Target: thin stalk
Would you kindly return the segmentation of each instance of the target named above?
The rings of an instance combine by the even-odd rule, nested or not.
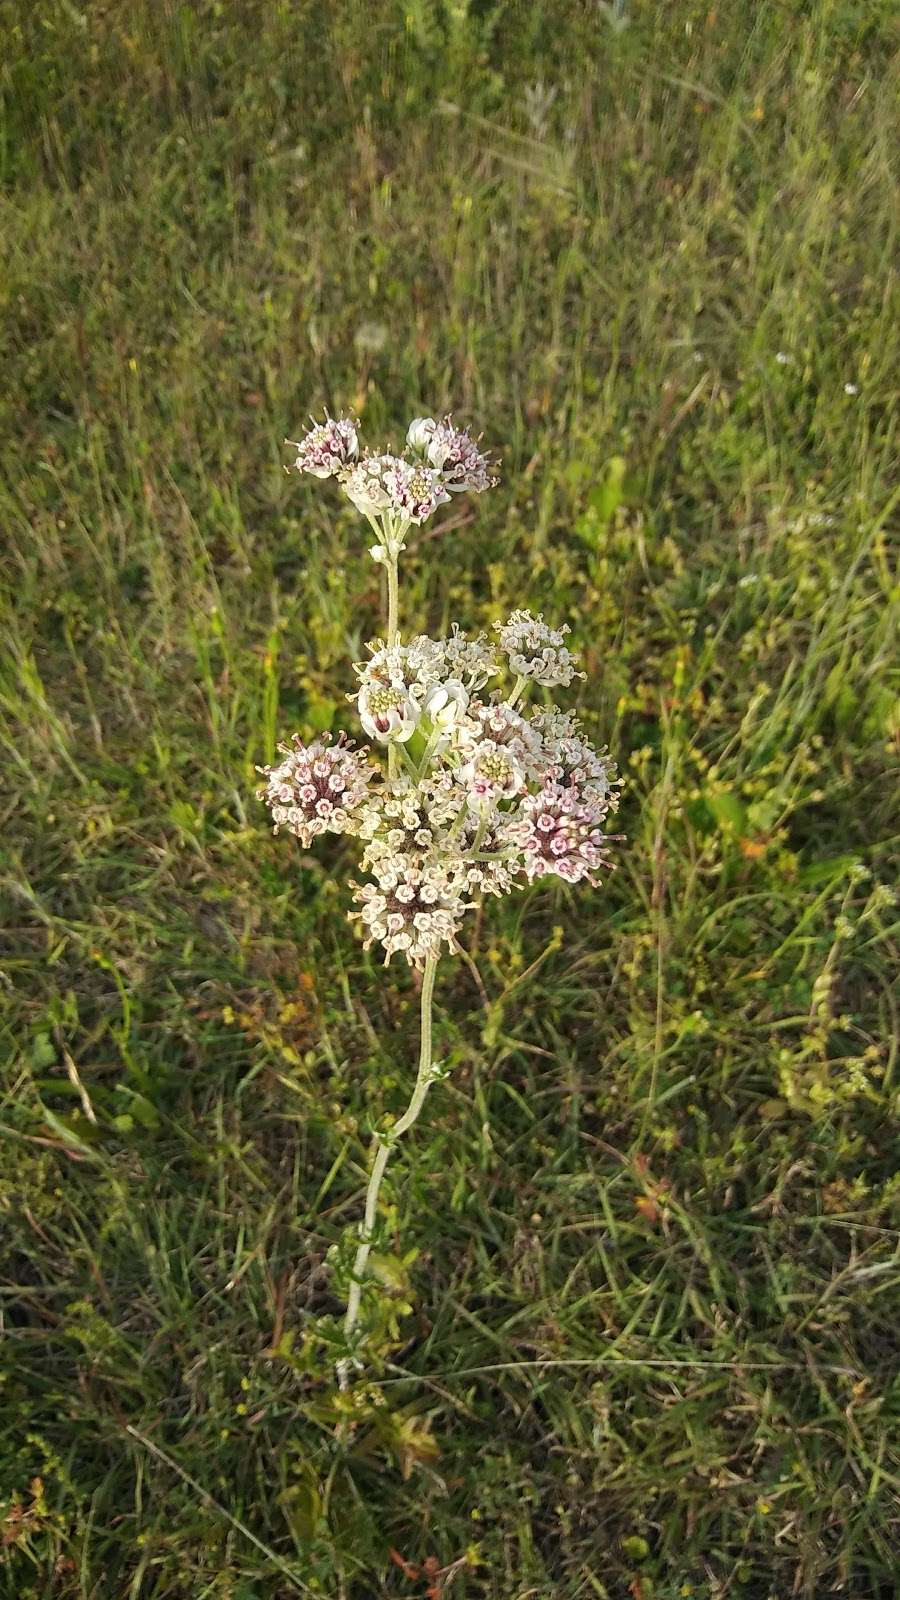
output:
[[[392,521],[386,515],[384,521],[384,531],[387,554],[386,561],[388,598],[387,635],[387,645],[392,648],[399,640],[399,587],[398,570],[399,554],[395,544],[395,530]],[[395,742],[388,744],[387,754],[388,776],[391,781],[395,780],[398,774],[400,762],[399,752]]]
[[[479,820],[475,837],[472,846],[472,855],[477,854],[480,850],[481,845],[484,839],[487,828],[488,817],[487,806],[483,803],[481,807]]]
[[[422,776],[428,772],[441,741],[445,736],[445,730],[439,726],[435,726],[430,735],[417,770],[417,776]]]
[[[425,964],[420,1001],[421,1020],[419,1065],[413,1093],[406,1111],[386,1133],[376,1132],[372,1146],[374,1155],[367,1189],[364,1216],[354,1263],[344,1326],[345,1335],[350,1338],[358,1320],[363,1283],[371,1247],[380,1189],[391,1152],[397,1142],[417,1120],[434,1077],[432,1061],[432,1006],[437,956],[428,956]],[[348,1388],[350,1363],[344,1359],[338,1365],[338,1379],[341,1389]]]
[[[507,703],[511,708],[515,706],[527,684],[529,681],[525,675],[519,675],[508,699]]]
[[[388,604],[387,637],[387,646],[394,646],[398,640],[398,560],[396,554],[387,560]]]

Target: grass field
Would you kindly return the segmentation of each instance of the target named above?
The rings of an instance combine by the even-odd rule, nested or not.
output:
[[[895,9],[887,0],[633,0],[633,4],[256,0],[0,0],[0,192],[3,833],[0,1127],[0,1597],[11,1600],[370,1600],[894,1599],[900,1544],[896,913],[890,888],[897,833],[897,250]],[[333,1267],[360,1216],[371,1125],[406,1105],[415,1051],[416,989],[407,969],[365,956],[346,916],[354,846],[274,839],[253,790],[279,736],[349,725],[350,665],[379,623],[380,598],[364,525],[328,488],[284,474],[282,441],[325,405],[359,411],[367,437],[400,439],[409,415],[451,409],[503,457],[501,489],[445,508],[449,530],[410,549],[402,608],[406,627],[483,626],[520,604],[570,622],[590,676],[577,695],[591,736],[612,746],[626,780],[618,870],[604,891],[534,888],[469,925],[480,985],[464,961],[441,963],[436,1046],[453,1068],[390,1169],[382,1212],[385,1297],[368,1305],[371,1368],[346,1396],[332,1366],[342,1303]]]

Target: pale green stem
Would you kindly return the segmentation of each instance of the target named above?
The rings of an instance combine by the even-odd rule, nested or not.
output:
[[[417,770],[417,776],[421,776],[428,772],[432,761],[445,732],[440,726],[436,726],[429,737],[421,760]]]
[[[384,536],[387,553],[386,562],[388,598],[387,637],[387,644],[390,648],[398,642],[399,632],[399,592],[398,569],[399,556],[395,546],[395,531],[392,519],[384,517]],[[395,743],[391,742],[388,746],[387,753],[388,775],[392,781],[397,777],[400,763],[400,755]]]
[[[468,813],[466,806],[461,806],[456,818],[449,830],[447,837],[450,840],[454,839],[456,835],[462,828],[467,818]]]
[[[395,645],[398,640],[398,558],[396,554],[387,558],[388,609],[387,630],[387,643],[389,647]]]
[[[483,803],[481,808],[479,821],[475,837],[472,844],[472,854],[479,852],[482,843],[487,829],[488,815],[487,805]]]
[[[351,1336],[358,1320],[363,1282],[370,1252],[377,1211],[379,1192],[391,1151],[396,1143],[413,1125],[418,1118],[433,1077],[432,1064],[432,1005],[437,956],[429,956],[425,963],[420,1002],[421,1024],[419,1066],[412,1097],[405,1113],[386,1133],[376,1132],[373,1141],[374,1156],[367,1189],[363,1222],[360,1231],[360,1240],[354,1261],[344,1328],[347,1339]],[[338,1365],[338,1378],[342,1390],[348,1387],[350,1362],[343,1360]]]
[[[507,702],[510,707],[514,707],[519,699],[529,680],[525,675],[519,675]]]
[[[406,743],[395,744],[400,760],[413,780],[417,780],[419,776],[419,769],[409,754]]]

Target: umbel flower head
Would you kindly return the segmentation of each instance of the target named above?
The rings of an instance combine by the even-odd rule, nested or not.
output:
[[[403,548],[403,533],[410,525],[422,525],[453,493],[485,491],[499,481],[490,469],[490,460],[466,429],[456,427],[450,419],[417,418],[410,424],[403,453],[360,451],[356,421],[344,418],[334,419],[327,415],[322,423],[315,421],[299,441],[287,441],[296,449],[295,470],[321,477],[336,477],[352,505],[373,524],[380,525],[381,541],[371,551],[379,561],[395,557]]]
[[[276,834],[281,827],[296,835],[307,848],[315,836],[328,832],[356,834],[360,831],[361,810],[376,772],[365,751],[358,749],[342,733],[335,744],[328,743],[330,735],[306,747],[296,734],[290,745],[278,745],[284,759],[276,765],[258,768],[267,780],[257,794],[271,809]]]
[[[545,686],[568,685],[576,674],[575,658],[564,644],[564,637],[570,630],[567,624],[557,631],[545,624],[541,615],[533,616],[530,611],[522,609],[513,612],[506,622],[495,624],[499,637],[500,648],[507,657],[511,668],[516,674]]]
[[[446,867],[439,862],[411,863],[400,859],[384,862],[376,872],[374,881],[355,888],[353,898],[361,909],[355,914],[363,923],[365,949],[377,940],[384,947],[386,965],[394,953],[401,953],[411,965],[421,966],[428,957],[439,955],[443,944],[453,945],[465,911],[470,908]]]
[[[352,917],[360,924],[365,946],[380,945],[386,962],[396,955],[421,968],[445,949],[456,949],[467,912],[485,895],[502,896],[539,879],[597,884],[614,837],[604,829],[619,800],[615,769],[606,752],[593,748],[572,712],[554,705],[548,695],[583,675],[565,641],[569,631],[522,607],[494,626],[494,639],[467,636],[455,625],[443,639],[420,634],[401,640],[396,615],[397,568],[406,530],[427,520],[454,492],[487,490],[496,480],[480,444],[448,418],[416,418],[408,428],[404,454],[360,452],[355,424],[343,418],[314,424],[297,446],[297,468],[318,476],[335,476],[347,497],[379,533],[372,554],[389,569],[388,634],[369,643],[367,659],[355,666],[359,686],[348,698],[372,747],[357,748],[346,736],[278,747],[284,759],[264,771],[260,796],[270,808],[275,827],[292,831],[305,846],[325,831],[359,836],[364,882],[354,885]],[[528,706],[531,691],[541,694],[540,705]]]
[[[498,479],[491,473],[489,457],[479,449],[479,441],[473,439],[467,430],[456,428],[448,416],[438,422],[431,418],[417,418],[410,424],[407,434],[407,445],[414,452],[422,456],[440,473],[447,488],[452,492],[472,491],[481,492],[496,485]]]
[[[511,823],[511,831],[522,851],[524,870],[529,880],[553,874],[573,883],[585,879],[596,885],[595,871],[610,864],[604,850],[607,840],[600,827],[602,812],[596,803],[586,798],[575,788],[549,782],[537,794],[525,796],[518,817]]]
[[[314,422],[301,441],[285,441],[295,446],[297,453],[295,469],[322,478],[332,477],[347,467],[358,455],[358,439],[355,421],[343,418],[334,419],[327,415],[323,423]]]
[[[329,831],[359,836],[367,882],[354,886],[355,918],[362,927],[365,945],[381,944],[387,962],[396,954],[418,968],[444,948],[455,949],[465,916],[482,895],[500,896],[542,878],[597,885],[600,872],[610,866],[606,819],[619,805],[614,763],[589,743],[572,712],[545,705],[531,713],[497,687],[485,698],[484,685],[502,671],[500,660],[481,637],[469,641],[456,629],[444,640],[417,635],[407,643],[371,642],[369,659],[356,667],[360,682],[354,701],[362,726],[381,754],[357,748],[345,738],[280,747],[285,759],[264,771],[267,780],[259,795],[270,808],[276,828],[289,829],[307,847],[314,836]],[[498,629],[501,641],[522,628],[520,611]],[[559,651],[560,631],[546,648]],[[559,671],[558,655],[549,665]]]

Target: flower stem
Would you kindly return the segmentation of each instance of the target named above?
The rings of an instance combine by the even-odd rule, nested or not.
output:
[[[398,556],[394,554],[387,559],[388,607],[387,632],[387,643],[389,647],[395,645],[398,640]]]
[[[511,708],[515,706],[527,684],[529,679],[524,675],[519,675],[508,699],[507,703]]]
[[[399,635],[399,594],[398,571],[399,554],[394,545],[394,533],[393,526],[386,517],[385,522],[387,586],[388,590],[387,645],[391,647],[397,644]],[[387,757],[389,779],[393,780],[397,777],[399,768],[399,754],[395,744],[391,742],[388,746]]]
[[[398,1140],[417,1120],[434,1077],[432,1066],[432,1005],[437,956],[428,956],[425,964],[420,1001],[421,1020],[419,1065],[413,1093],[406,1111],[387,1133],[376,1132],[372,1147],[374,1155],[367,1189],[364,1216],[354,1263],[344,1326],[345,1337],[350,1338],[358,1320],[363,1282],[370,1252],[380,1188],[392,1149]],[[338,1365],[338,1379],[341,1389],[348,1388],[350,1361],[342,1360]]]

